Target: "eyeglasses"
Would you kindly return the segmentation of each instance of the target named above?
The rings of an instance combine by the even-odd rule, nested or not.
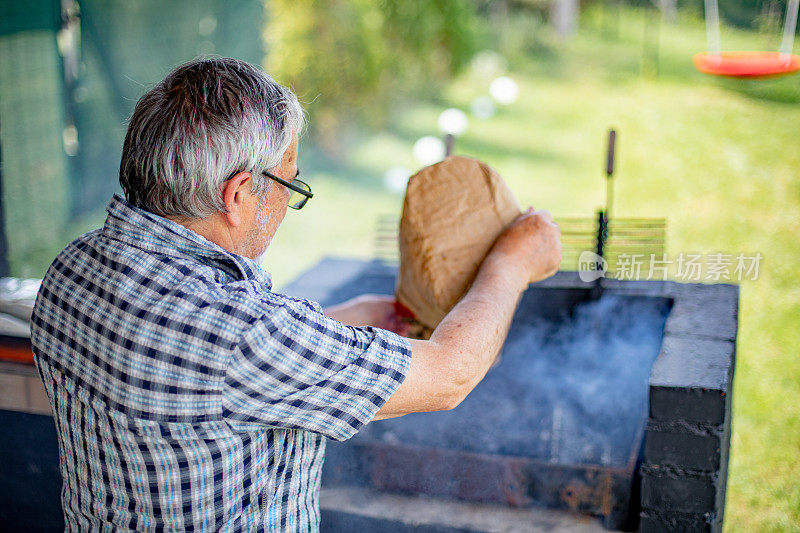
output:
[[[288,207],[297,210],[302,209],[313,195],[311,188],[308,184],[296,178],[301,174],[298,168],[294,180],[291,182],[286,181],[266,171],[261,172],[263,175],[271,179],[288,188],[291,192],[288,202]]]

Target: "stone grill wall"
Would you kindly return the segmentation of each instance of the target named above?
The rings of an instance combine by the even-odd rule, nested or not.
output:
[[[666,326],[662,350],[651,372],[649,417],[646,431],[644,461],[640,471],[642,479],[642,507],[640,528],[642,532],[676,531],[689,532],[722,531],[729,450],[731,431],[731,398],[737,328],[738,288],[730,285],[673,285],[677,300]]]

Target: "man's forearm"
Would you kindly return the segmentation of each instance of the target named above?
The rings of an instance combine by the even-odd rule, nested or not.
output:
[[[442,321],[429,339],[442,347],[455,368],[460,388],[463,387],[464,396],[470,392],[484,376],[494,362],[502,347],[521,295],[527,285],[524,274],[518,272],[499,254],[487,257],[469,291]]]

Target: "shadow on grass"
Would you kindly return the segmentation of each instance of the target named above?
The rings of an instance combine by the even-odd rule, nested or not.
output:
[[[720,78],[719,85],[724,88],[751,98],[772,102],[788,104],[793,104],[800,103],[800,77],[796,74],[782,77],[761,79],[747,80]]]

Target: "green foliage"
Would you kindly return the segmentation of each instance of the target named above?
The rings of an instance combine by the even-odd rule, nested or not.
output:
[[[416,0],[397,2],[386,0],[274,0],[267,3],[267,20],[265,40],[267,46],[266,69],[282,83],[288,83],[296,89],[313,117],[314,131],[323,144],[334,147],[341,128],[353,119],[371,126],[379,126],[384,123],[389,103],[403,96],[418,95],[448,80],[466,65],[476,49],[478,38],[477,23],[473,4],[467,0]]]
[[[559,44],[555,36],[547,24],[547,12],[532,4],[528,5],[513,6],[513,9],[506,12],[488,12],[486,19],[491,38],[491,48],[507,59],[510,67],[526,65],[530,65],[530,58],[535,57],[545,61],[553,56],[554,50]]]

